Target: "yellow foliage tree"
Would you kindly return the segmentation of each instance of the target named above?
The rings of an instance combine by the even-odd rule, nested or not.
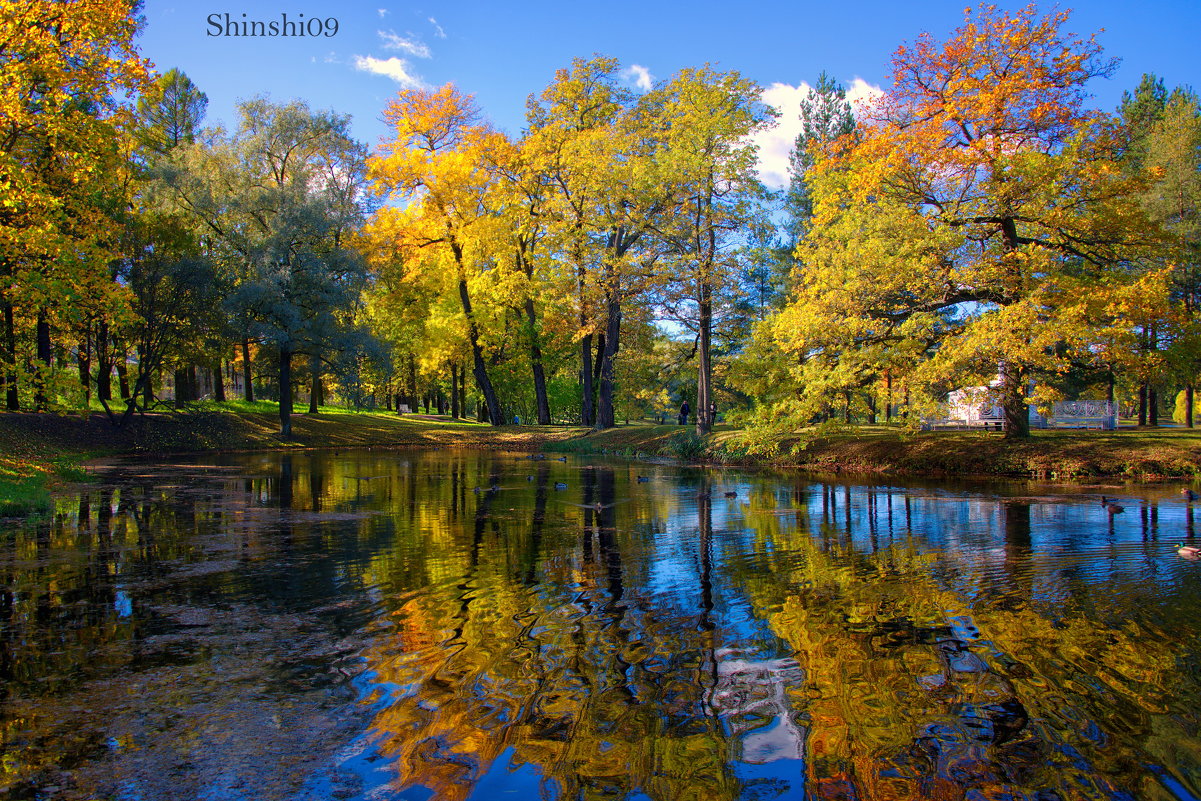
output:
[[[449,278],[461,304],[473,358],[473,373],[493,425],[503,424],[504,416],[485,361],[481,328],[470,287],[473,276],[490,263],[483,246],[488,240],[492,216],[487,204],[488,193],[497,178],[485,155],[507,144],[505,138],[483,123],[472,98],[449,84],[436,90],[415,89],[399,92],[384,114],[396,137],[369,161],[369,173],[383,193],[407,205],[385,207],[378,212],[367,228],[368,248],[379,257],[399,262],[407,268],[420,269],[433,265]]]
[[[148,64],[138,57],[132,42],[138,26],[130,3],[111,0],[81,0],[69,3],[46,0],[3,0],[0,4],[0,269],[7,285],[3,288],[5,375],[8,408],[18,406],[15,315],[20,307],[36,318],[39,373],[49,370],[51,312],[67,315],[103,303],[103,297],[118,290],[106,269],[118,237],[113,213],[128,185],[119,178],[126,165],[121,140],[131,128],[130,98],[149,84]],[[37,406],[46,404],[45,375],[37,381]]]
[[[931,398],[958,386],[995,383],[992,398],[1003,409],[1008,437],[1028,436],[1027,389],[1033,376],[1064,371],[1073,360],[1091,359],[1091,296],[1116,290],[1138,275],[1124,266],[1133,254],[1156,243],[1154,229],[1135,200],[1144,182],[1119,168],[1121,137],[1112,119],[1083,109],[1087,80],[1111,71],[1095,41],[1064,32],[1065,11],[1038,16],[1033,5],[1011,14],[986,5],[968,13],[964,25],[941,45],[927,34],[894,54],[894,88],[865,112],[854,144],[831,148],[815,167],[816,214],[810,235],[797,253],[805,264],[794,300],[775,322],[776,341],[800,363],[810,401],[875,382],[888,370],[905,370],[913,387]]]

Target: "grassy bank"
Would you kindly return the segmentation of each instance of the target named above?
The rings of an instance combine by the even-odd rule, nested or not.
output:
[[[814,470],[907,475],[954,475],[1009,476],[1063,479],[1104,476],[1145,477],[1201,477],[1201,431],[1184,429],[1126,429],[1114,432],[1066,430],[1035,431],[1027,441],[1007,442],[1000,433],[979,431],[912,432],[885,426],[849,428],[806,439],[794,438],[780,439],[772,456],[749,454],[737,429],[722,425],[706,439],[696,436],[691,429],[668,425],[624,427],[575,437],[549,448],[582,452],[653,455],[727,463],[760,463]]]
[[[164,412],[135,417],[123,428],[114,428],[104,414],[52,414],[0,413],[0,517],[34,514],[50,507],[49,487],[57,480],[77,480],[86,476],[85,461],[109,455],[344,447],[468,447],[531,450],[581,434],[583,429],[529,426],[495,428],[488,425],[420,415],[398,416],[386,413],[363,413],[324,408],[319,415],[297,414],[292,417],[293,435],[285,439],[278,434],[279,417],[270,404],[236,404],[224,409],[207,408],[180,413]]]
[[[999,434],[979,431],[914,433],[882,426],[831,431],[807,440],[793,438],[777,441],[774,455],[750,454],[738,430],[722,425],[709,437],[698,437],[691,428],[668,425],[632,425],[599,432],[576,427],[492,426],[434,416],[355,413],[327,408],[317,415],[295,414],[292,437],[281,438],[274,409],[261,405],[150,414],[134,419],[126,428],[114,429],[103,415],[0,413],[0,516],[34,512],[49,505],[48,486],[58,479],[76,479],[83,475],[80,465],[89,458],[117,454],[345,447],[463,447],[669,457],[685,460],[789,466],[813,470],[916,475],[989,475],[1068,479],[1100,476],[1149,477],[1195,477],[1201,474],[1201,432],[1184,429],[1128,429],[1115,432],[1083,431],[1038,431],[1027,442],[1007,442]]]

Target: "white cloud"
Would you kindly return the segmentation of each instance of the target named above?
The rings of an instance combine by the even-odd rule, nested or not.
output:
[[[385,8],[380,8],[376,10],[381,20],[389,14],[389,10]]]
[[[629,82],[637,89],[643,92],[649,92],[653,88],[654,78],[646,67],[637,64],[633,64],[621,72],[621,77]]]
[[[370,56],[359,56],[355,55],[352,62],[355,69],[385,76],[390,78],[405,88],[420,88],[424,86],[423,81],[415,75],[411,74],[409,65],[405,60],[395,57],[380,59]]]
[[[861,78],[856,77],[846,91],[847,99],[851,104],[853,112],[857,115],[861,114],[872,101],[886,94],[880,87],[869,84]]]
[[[378,34],[383,41],[386,49],[400,50],[418,58],[429,59],[432,55],[429,47],[415,38],[409,38],[401,36],[392,31],[378,31]]]
[[[765,89],[761,96],[763,102],[775,108],[779,113],[776,127],[757,134],[753,139],[758,147],[758,169],[761,180],[770,188],[781,189],[788,186],[790,166],[789,158],[797,137],[801,133],[800,112],[800,101],[812,90],[808,84],[803,82],[797,86],[777,82]],[[855,78],[845,92],[855,115],[861,114],[867,103],[884,94],[883,90],[859,78]]]
[[[434,27],[437,38],[443,39],[447,38],[446,34],[441,26],[439,25],[434,17],[430,17],[428,20],[430,24]]]
[[[760,178],[769,188],[778,189],[787,187],[789,180],[789,155],[801,129],[800,116],[800,102],[812,89],[803,81],[798,87],[776,82],[762,92],[761,101],[775,108],[779,113],[776,127],[756,133],[753,140],[758,147],[758,169]]]

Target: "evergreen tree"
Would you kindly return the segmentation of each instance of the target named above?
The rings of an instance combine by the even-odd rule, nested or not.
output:
[[[801,102],[800,118],[802,129],[796,139],[790,158],[790,184],[785,196],[786,226],[790,247],[794,248],[804,236],[813,215],[813,200],[808,174],[815,162],[815,150],[853,132],[855,128],[855,121],[843,86],[823,71],[816,84]]]
[[[207,95],[199,90],[186,74],[175,68],[156,78],[152,88],[138,102],[137,108],[143,125],[140,138],[144,147],[155,153],[164,154],[181,144],[194,141],[206,114],[208,103]]]

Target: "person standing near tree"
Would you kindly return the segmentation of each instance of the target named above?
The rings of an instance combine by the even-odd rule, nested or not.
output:
[[[679,425],[686,425],[691,411],[688,401],[684,400],[680,407],[678,419]]]

